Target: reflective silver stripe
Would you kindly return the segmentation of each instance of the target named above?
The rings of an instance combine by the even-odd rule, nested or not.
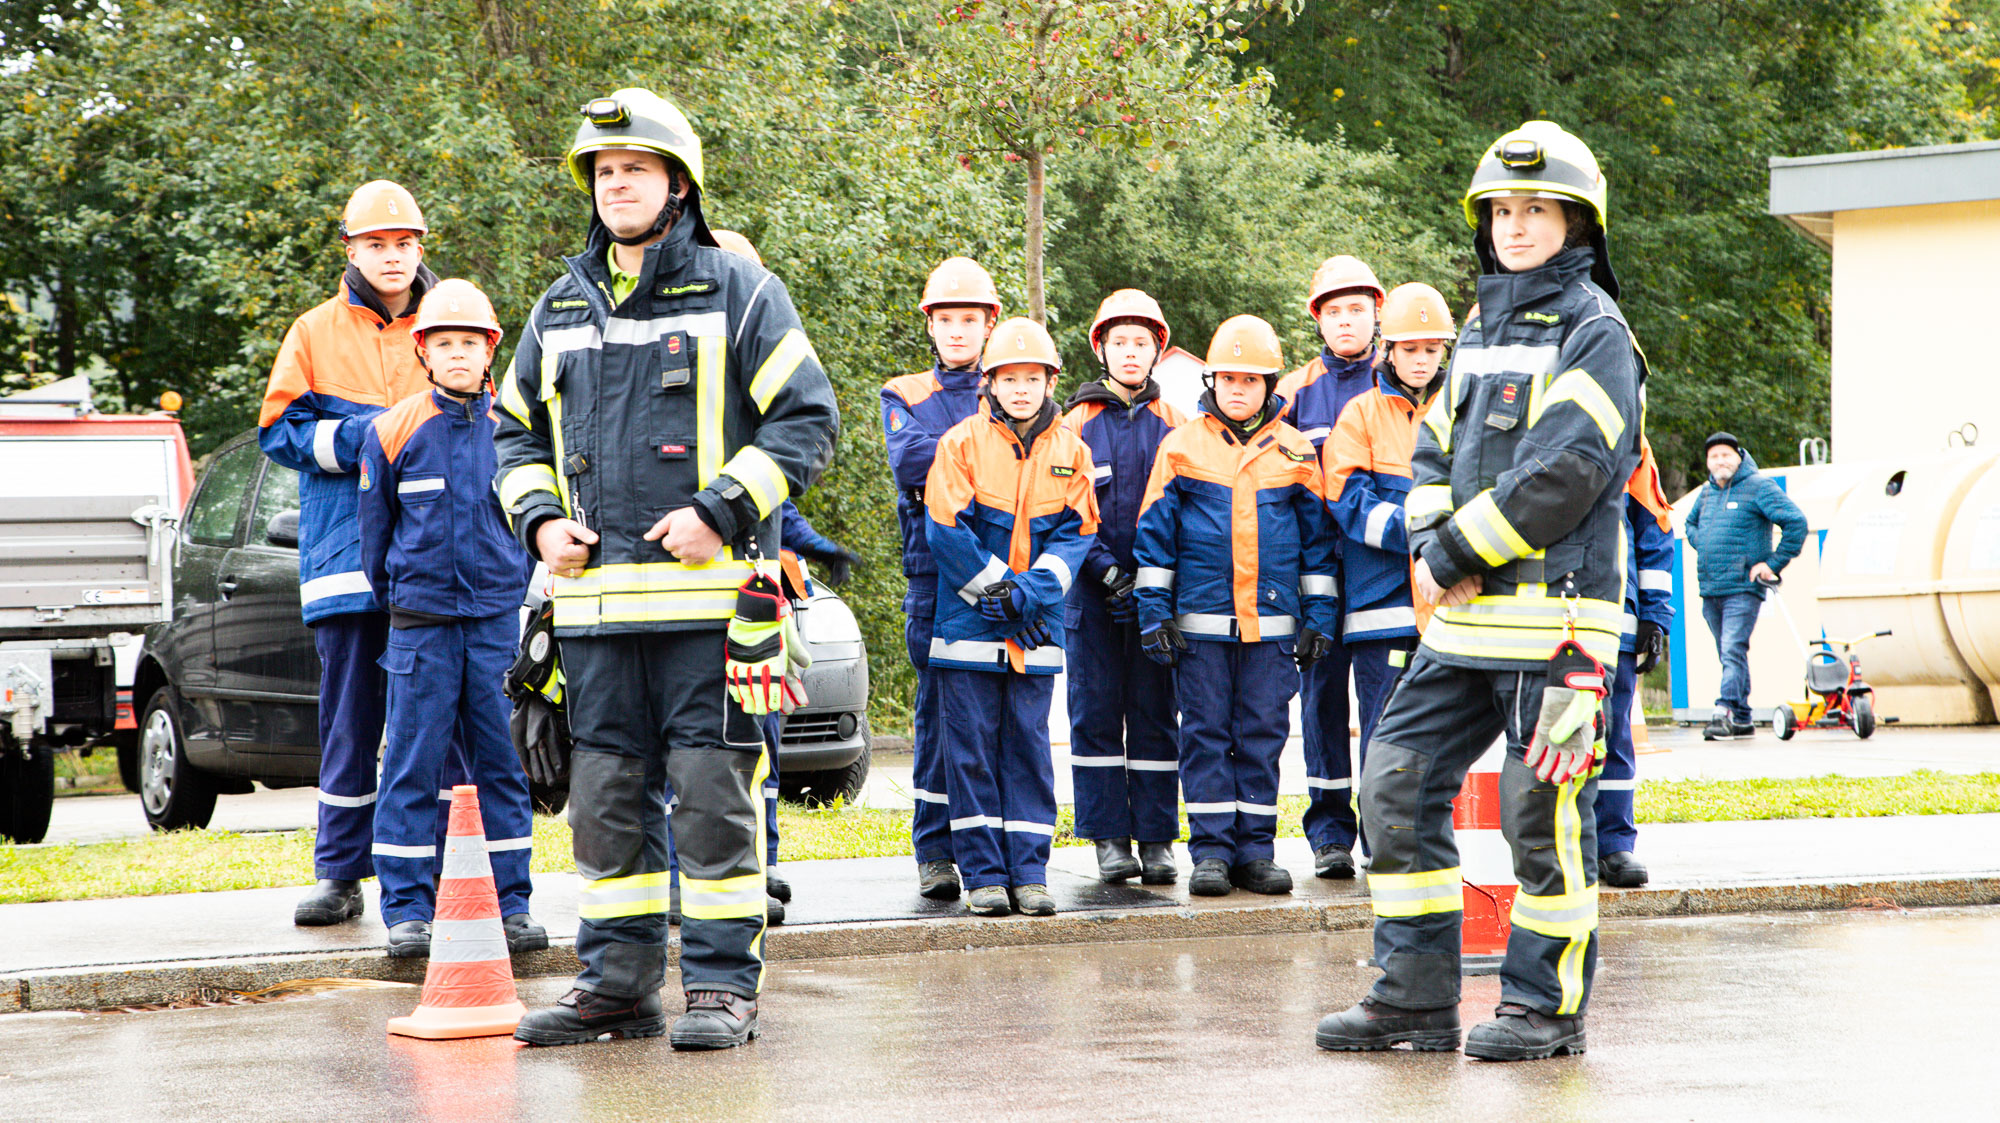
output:
[[[1051,836],[1055,833],[1055,824],[1047,824],[1018,820],[1005,820],[1002,825],[1004,830],[1017,833],[1030,833]]]
[[[1599,778],[1598,783],[1599,791],[1634,791],[1637,783],[1636,779],[1609,779]]]
[[[1050,644],[1024,653],[1024,668],[1050,668],[1060,671],[1064,665],[1064,653],[1061,646]]]
[[[440,879],[479,879],[491,877],[492,871],[488,854],[483,846],[475,845],[473,840],[448,836],[440,872]]]
[[[305,582],[300,587],[301,605],[309,605],[317,601],[333,597],[354,594],[372,594],[372,588],[365,573],[361,571],[350,571],[322,576]]]
[[[1112,478],[1113,474],[1113,466],[1108,463],[1093,465],[1091,474],[1094,482],[1101,483]]]
[[[1078,756],[1072,755],[1071,760],[1072,765],[1078,767],[1124,767],[1127,763],[1127,759],[1124,755],[1116,756]]]
[[[321,791],[318,798],[320,803],[330,806],[354,808],[369,806],[376,802],[377,793],[372,791],[361,796],[341,796]]]
[[[1176,622],[1184,633],[1209,636],[1234,637],[1239,635],[1236,616],[1200,613],[1187,613],[1177,617]],[[1288,616],[1258,616],[1260,639],[1269,639],[1293,636],[1297,629],[1297,620]]]
[[[445,801],[450,801],[453,797],[454,792],[450,789],[441,789],[439,792],[439,799]]]
[[[1378,502],[1369,512],[1364,529],[1363,541],[1370,547],[1383,548],[1385,533],[1391,522],[1400,513],[1397,505],[1386,502]]]
[[[1303,596],[1336,596],[1337,588],[1335,578],[1329,575],[1306,574],[1301,576],[1298,583],[1299,591]]]
[[[725,337],[728,333],[725,313],[718,311],[667,316],[644,320],[613,316],[608,320],[602,337],[605,344],[625,346],[649,345],[674,332],[684,332],[695,337]]]
[[[1416,617],[1413,607],[1399,606],[1349,613],[1344,617],[1343,628],[1346,633],[1355,634],[1394,628],[1416,628]]]
[[[1672,576],[1670,571],[1649,569],[1640,569],[1639,574],[1639,588],[1643,591],[1649,591],[1672,592]]]
[[[944,805],[948,803],[948,798],[945,794],[933,792],[918,788],[913,788],[910,793],[915,801]]]
[[[433,963],[506,961],[509,955],[502,926],[496,919],[486,918],[469,920],[433,920],[431,934],[430,959]]]
[[[325,473],[341,474],[347,471],[339,465],[336,453],[336,438],[341,420],[320,420],[314,424],[313,445],[314,459]]]
[[[989,556],[987,563],[964,585],[958,590],[958,595],[969,604],[977,606],[981,596],[987,587],[1004,579],[1011,573],[1011,569],[1002,561],[996,557]]]
[[[1322,426],[1300,431],[1302,435],[1316,445],[1321,443],[1331,435],[1331,427]]]
[[[1058,555],[1051,553],[1043,553],[1033,564],[1032,568],[1040,568],[1055,574],[1064,593],[1068,592],[1073,581],[1073,572],[1067,562]]]
[[[1003,820],[997,816],[982,816],[976,815],[949,820],[949,825],[952,830],[980,828],[1002,829]]]
[[[929,651],[930,659],[942,659],[955,662],[987,664],[999,666],[1007,664],[1005,643],[988,640],[966,640],[948,641],[934,636]]]
[[[1631,635],[1636,634],[1639,624],[1638,616],[1631,613],[1624,613],[1621,619],[1621,635]]]
[[[1352,778],[1330,779],[1308,776],[1306,782],[1307,788],[1326,790],[1349,790],[1352,786]]]
[[[531,849],[533,844],[532,836],[525,837],[502,839],[488,839],[486,848],[490,852],[494,852]]]
[[[1238,813],[1275,817],[1279,810],[1275,804],[1268,805],[1252,803],[1238,800],[1235,805]]]
[[[372,844],[371,853],[375,855],[406,858],[434,858],[438,850],[434,844],[422,845],[398,845],[378,841]]]
[[[1178,761],[1172,760],[1137,760],[1127,758],[1126,767],[1132,771],[1147,771],[1174,772],[1178,771]]]
[[[1470,346],[1454,352],[1451,370],[1452,377],[1500,372],[1542,375],[1552,373],[1559,362],[1560,349],[1558,345],[1513,344],[1497,346]]]
[[[1136,571],[1135,580],[1135,588],[1155,588],[1172,589],[1175,584],[1175,570],[1161,567],[1139,566]]]
[[[700,879],[690,879],[683,880],[683,911],[740,909],[746,906],[761,904],[767,895],[767,886],[761,883],[747,888],[721,890],[695,887],[704,883]],[[697,914],[696,919],[705,919]]]
[[[406,480],[399,483],[397,489],[399,495],[445,490],[446,482],[441,476],[435,478]]]
[[[1189,802],[1185,804],[1186,809],[1189,814],[1215,814],[1222,813],[1233,814],[1238,806],[1234,800],[1215,802]]]

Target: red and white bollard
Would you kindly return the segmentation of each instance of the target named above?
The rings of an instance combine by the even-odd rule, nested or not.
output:
[[[1460,794],[1453,801],[1453,825],[1460,856],[1463,884],[1462,975],[1497,974],[1504,957],[1511,927],[1509,914],[1519,885],[1513,880],[1511,852],[1501,831],[1500,770],[1507,747],[1502,740],[1476,761],[1468,772]]]

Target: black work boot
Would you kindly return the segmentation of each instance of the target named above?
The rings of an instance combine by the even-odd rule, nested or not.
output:
[[[1603,855],[1600,859],[1599,880],[1602,885],[1618,888],[1635,888],[1644,886],[1649,881],[1649,872],[1630,850]]]
[[[523,912],[504,917],[502,924],[509,953],[518,954],[546,949],[549,945],[547,933],[544,927],[537,923],[529,913]]]
[[[1250,892],[1267,895],[1278,895],[1290,893],[1294,886],[1291,874],[1270,859],[1258,859],[1232,867],[1229,872],[1229,879],[1231,883]]]
[[[781,902],[790,903],[792,899],[792,889],[788,882],[774,871],[766,869],[767,895]]]
[[[364,901],[358,880],[320,879],[314,889],[295,906],[294,923],[299,926],[327,926],[337,924],[363,915]]]
[[[1731,718],[1731,734],[1734,739],[1754,739],[1756,732],[1756,727],[1753,721],[1739,721]]]
[[[1727,740],[1733,737],[1730,718],[1727,713],[1721,710],[1716,710],[1712,715],[1703,730],[1702,736],[1705,741]]]
[[[1356,869],[1350,847],[1332,843],[1314,850],[1314,872],[1316,877],[1324,879],[1353,879],[1356,875]]]
[[[1230,870],[1227,861],[1219,858],[1208,858],[1195,862],[1188,885],[1190,894],[1200,896],[1225,896],[1230,892],[1231,886]]]
[[[392,958],[427,958],[430,952],[431,922],[414,918],[389,927],[387,935],[387,955]]]
[[[766,901],[767,907],[767,926],[772,927],[784,925],[786,917],[786,904],[782,901],[767,895]]]
[[[686,1012],[676,1019],[670,1035],[670,1043],[675,1050],[712,1050],[729,1048],[745,1044],[758,1036],[757,1001],[730,992],[712,991],[691,991],[686,994]]]
[[[927,899],[942,901],[956,900],[960,895],[962,883],[954,864],[947,859],[935,859],[919,863],[920,894]]]
[[[1141,883],[1147,885],[1169,885],[1176,882],[1178,873],[1171,842],[1140,842],[1137,847],[1142,868]]]
[[[1122,839],[1095,840],[1095,850],[1100,873],[1100,879],[1106,882],[1122,882],[1142,873],[1142,866],[1134,855],[1130,841]]]
[[[1464,1049],[1467,1056],[1495,1061],[1541,1059],[1557,1055],[1586,1053],[1586,1041],[1582,1015],[1565,1017],[1544,1014],[1517,1003],[1503,1003],[1496,1008],[1494,1019],[1476,1026],[1467,1034]]]
[[[1460,1021],[1457,1006],[1426,1010],[1411,1010],[1387,1004],[1369,995],[1346,1011],[1325,1016],[1318,1024],[1314,1039],[1319,1048],[1331,1051],[1383,1051],[1402,1041],[1409,1043],[1414,1052],[1445,1052],[1457,1049],[1460,1043]]]
[[[624,1038],[658,1037],[665,1031],[665,1020],[658,992],[639,997],[603,995],[573,987],[552,1007],[534,1010],[523,1016],[514,1033],[516,1039],[532,1045],[550,1046],[585,1043],[606,1035]]]

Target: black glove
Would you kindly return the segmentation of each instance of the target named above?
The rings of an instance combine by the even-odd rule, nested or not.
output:
[[[1012,580],[1004,580],[986,587],[980,599],[979,608],[983,617],[988,620],[1004,623],[1021,621],[1026,614],[1025,594]]]
[[[1639,675],[1644,675],[1654,668],[1664,655],[1666,647],[1666,635],[1661,626],[1655,622],[1643,620],[1638,625],[1636,640],[1636,670]]]
[[[1106,590],[1106,606],[1112,620],[1123,623],[1130,623],[1137,618],[1137,604],[1134,594],[1136,577],[1122,572],[1116,565],[1106,569],[1101,579]]]
[[[1141,629],[1141,648],[1148,658],[1163,666],[1172,667],[1177,664],[1180,654],[1188,649],[1187,643],[1176,623],[1170,619]]]
[[[1038,619],[1030,619],[1021,632],[1008,637],[1025,651],[1031,651],[1053,643],[1053,638],[1046,626]]]
[[[524,770],[531,781],[549,788],[567,789],[572,741],[562,710],[539,693],[528,693],[517,701],[510,720],[511,738]]]
[[[1293,656],[1295,664],[1302,672],[1321,659],[1331,654],[1334,644],[1333,638],[1320,632],[1309,626],[1302,626],[1296,634]]]
[[[813,560],[819,563],[821,570],[821,578],[828,585],[837,587],[846,584],[851,577],[853,568],[861,562],[860,556],[842,547],[836,547],[833,552],[810,555]]]

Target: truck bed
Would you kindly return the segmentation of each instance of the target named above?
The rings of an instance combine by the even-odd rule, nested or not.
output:
[[[166,584],[168,539],[153,544],[147,527],[133,520],[133,513],[164,498],[151,495],[9,497],[0,506],[0,640],[49,635],[75,636],[137,631],[166,617]]]

